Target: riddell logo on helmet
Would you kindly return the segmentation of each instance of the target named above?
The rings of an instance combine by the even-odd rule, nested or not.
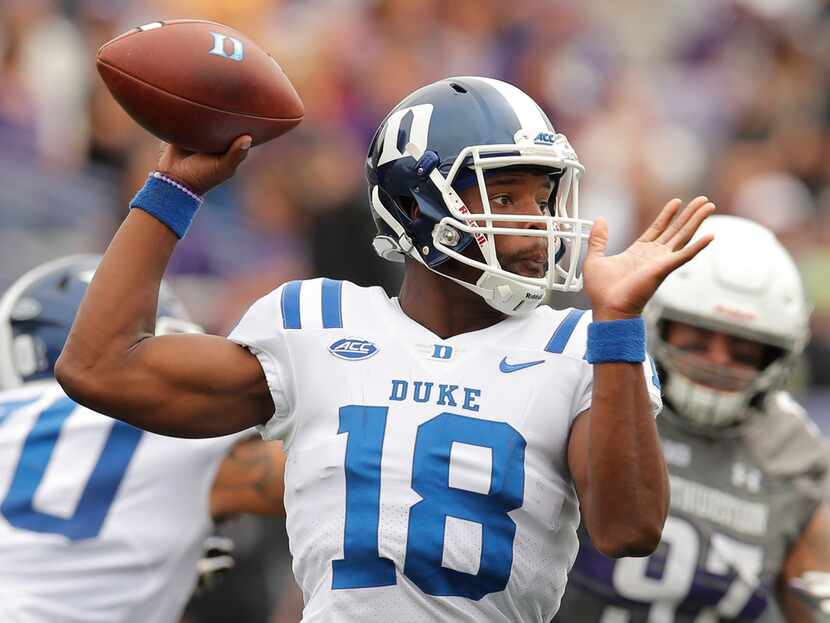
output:
[[[755,320],[756,315],[750,312],[743,311],[726,307],[722,305],[717,305],[714,311],[720,315],[729,319],[742,322],[749,322]]]
[[[479,246],[486,244],[487,240],[483,233],[475,233],[473,235]],[[469,215],[471,214],[465,204],[461,204],[458,209],[462,214]],[[475,222],[470,222],[470,227],[475,227],[477,226]]]

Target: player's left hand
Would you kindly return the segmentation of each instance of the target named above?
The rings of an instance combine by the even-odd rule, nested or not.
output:
[[[668,202],[648,229],[629,247],[622,253],[611,256],[604,256],[608,238],[608,228],[604,219],[596,219],[588,243],[588,249],[583,268],[585,291],[591,302],[594,319],[598,321],[631,318],[640,315],[645,305],[661,283],[670,273],[696,256],[714,237],[710,235],[702,237],[692,244],[688,244],[704,219],[715,210],[715,205],[704,196],[699,196],[691,201],[682,212],[678,214],[683,202],[677,198]]]

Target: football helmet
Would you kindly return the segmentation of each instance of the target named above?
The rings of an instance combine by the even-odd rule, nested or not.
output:
[[[55,363],[62,350],[84,294],[102,257],[90,254],[69,256],[45,263],[24,274],[11,285],[0,300],[0,389],[5,390],[30,382],[53,377]],[[190,322],[184,307],[166,285],[162,284],[159,299],[156,334],[187,333],[201,331],[198,326]]]
[[[564,135],[557,133],[546,115],[531,97],[508,83],[481,77],[457,77],[441,80],[417,90],[397,105],[380,125],[370,146],[366,167],[370,204],[378,232],[373,244],[376,252],[386,260],[402,262],[407,256],[482,296],[492,307],[506,314],[524,314],[538,306],[548,290],[579,291],[582,285],[580,262],[592,222],[579,218],[579,181],[584,169]],[[485,174],[497,168],[528,166],[548,171],[554,186],[552,214],[519,216],[493,214],[488,197]],[[546,237],[548,254],[547,271],[544,277],[529,277],[501,268],[493,239],[498,235]],[[450,258],[483,272],[474,284],[436,270]],[[483,214],[472,214],[457,193],[477,184],[483,207]],[[407,207],[409,200],[418,205],[417,218],[413,218]],[[463,252],[474,243],[480,253]],[[495,226],[508,221],[510,226]]]
[[[670,274],[647,305],[643,313],[648,323],[650,348],[666,377],[665,395],[678,415],[699,427],[722,430],[746,420],[756,398],[781,387],[786,381],[796,360],[802,353],[808,341],[810,308],[806,302],[801,280],[793,259],[769,229],[747,219],[719,215],[709,217],[699,228],[696,237],[714,234],[714,241],[693,260]],[[676,321],[758,342],[765,346],[765,359],[760,370],[742,374],[695,358],[668,344],[664,338],[665,321]]]

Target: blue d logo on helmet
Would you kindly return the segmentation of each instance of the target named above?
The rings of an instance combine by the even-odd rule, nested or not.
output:
[[[528,313],[542,301],[547,290],[578,291],[582,285],[580,264],[591,223],[578,215],[579,180],[584,169],[564,136],[556,132],[546,115],[532,99],[516,87],[497,80],[478,77],[457,77],[439,81],[415,91],[392,110],[376,132],[368,153],[366,170],[372,214],[378,229],[373,248],[386,260],[401,262],[408,257],[434,271],[451,258],[483,272],[477,282],[471,283],[440,273],[482,296],[492,307],[508,314]],[[486,173],[502,168],[524,166],[548,170],[555,187],[551,215],[525,216],[494,214],[486,198]],[[495,247],[495,235],[546,237],[549,270],[544,277],[529,277],[501,268]],[[457,193],[475,185],[482,189],[483,214],[472,214]],[[413,202],[418,206],[417,218],[413,218],[408,206]],[[479,253],[464,252],[472,245]],[[509,221],[511,226],[496,226]]]

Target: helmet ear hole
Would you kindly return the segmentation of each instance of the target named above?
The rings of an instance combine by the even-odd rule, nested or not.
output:
[[[13,343],[13,357],[18,374],[24,377],[33,375],[41,371],[45,366],[45,348],[42,342],[38,341],[31,335],[26,334],[22,334],[15,337]]]
[[[420,209],[414,198],[401,196],[395,199],[398,204],[405,213],[413,222],[416,221],[420,214]]]

